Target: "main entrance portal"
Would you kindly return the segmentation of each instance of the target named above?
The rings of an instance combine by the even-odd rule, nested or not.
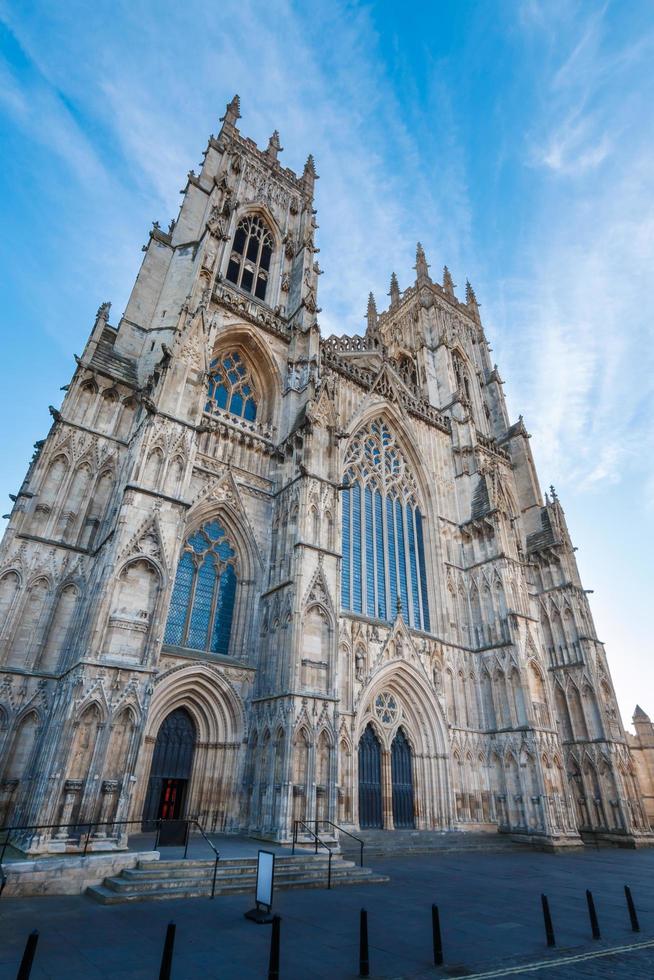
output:
[[[180,819],[184,817],[184,813],[188,784],[191,777],[196,738],[195,726],[188,712],[183,708],[178,708],[168,715],[159,729],[154,751],[143,817],[144,824],[159,819]]]
[[[393,740],[391,751],[392,801],[393,819],[395,828],[413,828],[415,824],[414,819],[413,776],[412,768],[411,747],[401,727]]]
[[[379,741],[370,723],[365,730],[359,744],[358,754],[359,760],[359,822],[361,828],[383,828],[382,807],[381,762],[381,750]]]

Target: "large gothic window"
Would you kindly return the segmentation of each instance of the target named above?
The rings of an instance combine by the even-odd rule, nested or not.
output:
[[[415,482],[388,426],[382,419],[375,419],[368,428],[357,433],[348,450],[345,463],[345,483],[349,484],[342,497],[342,608],[391,622],[395,617],[399,601],[405,621],[415,628],[430,631],[422,516],[418,506]]]
[[[224,528],[214,519],[192,534],[186,542],[178,565],[164,638],[165,643],[221,654],[228,653],[236,590],[235,553],[226,536]]]
[[[228,280],[260,299],[265,300],[273,248],[273,237],[259,217],[249,216],[239,222],[236,230],[226,276]]]
[[[211,360],[205,412],[213,413],[222,409],[251,422],[255,421],[257,413],[257,397],[250,373],[245,363],[237,352],[231,351]]]

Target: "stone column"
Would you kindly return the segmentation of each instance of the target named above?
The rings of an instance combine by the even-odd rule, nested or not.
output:
[[[11,779],[5,779],[0,782],[0,828],[6,823],[6,816],[10,809],[13,796],[20,782],[16,777]]]
[[[382,820],[384,829],[393,830],[394,826],[392,802],[392,780],[391,755],[388,750],[382,748],[381,759],[382,793]]]

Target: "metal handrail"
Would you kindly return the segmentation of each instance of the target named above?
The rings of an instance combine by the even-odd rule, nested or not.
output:
[[[0,834],[5,834],[0,851],[0,897],[7,882],[7,876],[4,869],[3,863],[7,847],[11,844],[11,833],[47,830],[58,830],[64,828],[74,830],[80,830],[80,843],[86,827],[86,837],[82,854],[86,856],[93,831],[97,828],[105,827],[109,828],[124,827],[137,825],[142,827],[145,822],[157,828],[157,840],[161,824],[168,822],[161,818],[146,821],[142,818],[138,820],[81,821],[74,823],[65,823],[41,825],[23,825],[4,827],[0,827]],[[216,855],[214,866],[211,897],[215,897],[215,890],[218,864],[220,853],[207,836],[199,821],[194,818],[189,818],[185,822],[196,826]],[[188,839],[187,835],[184,858],[187,858]]]
[[[331,889],[332,861],[333,854],[332,850],[318,835],[315,831],[312,831],[308,824],[303,821],[295,820],[294,824],[292,850],[294,856],[297,839],[298,826],[304,827],[309,834],[315,839],[315,847],[314,852],[316,855],[319,844],[327,850],[329,855],[328,862],[328,889]]]
[[[213,899],[215,895],[216,880],[220,853],[209,838],[200,824],[196,819],[188,821],[196,826],[205,840],[213,850],[215,855],[214,869],[213,874],[211,897]]]
[[[337,830],[339,833],[343,833],[359,843],[360,847],[360,867],[363,867],[363,852],[365,844],[364,840],[358,837],[339,825],[330,820],[323,819],[317,820],[318,819],[308,822],[316,824],[316,831],[318,828],[318,824],[326,824]]]

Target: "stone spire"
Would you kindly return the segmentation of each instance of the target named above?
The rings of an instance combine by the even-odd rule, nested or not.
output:
[[[466,303],[471,313],[475,319],[479,321],[479,307],[474,290],[468,279],[466,279]]]
[[[314,159],[310,153],[305,164],[302,178],[303,182],[313,197],[313,191],[315,182],[319,177],[316,171]]]
[[[367,310],[367,328],[370,333],[375,330],[377,326],[377,311],[376,304],[373,293],[371,291],[369,294]]]
[[[634,713],[632,720],[635,722],[636,720],[650,722],[650,719],[646,712],[637,704]]]
[[[241,118],[240,107],[240,98],[237,93],[227,105],[225,115],[219,119],[226,126],[235,126],[238,119]]]
[[[447,293],[454,298],[454,291],[455,285],[453,282],[452,277],[447,266],[445,264],[443,271],[443,282],[442,284],[445,291]]]
[[[417,282],[431,281],[429,274],[429,266],[426,260],[424,249],[419,241],[416,248],[416,264],[414,267],[417,274]]]
[[[400,291],[397,277],[394,271],[391,276],[390,287],[390,291],[389,293],[391,302],[390,303],[391,308],[392,308],[398,305],[400,301]]]
[[[276,160],[279,152],[283,151],[280,141],[279,133],[276,129],[270,138],[266,152],[271,159]]]

